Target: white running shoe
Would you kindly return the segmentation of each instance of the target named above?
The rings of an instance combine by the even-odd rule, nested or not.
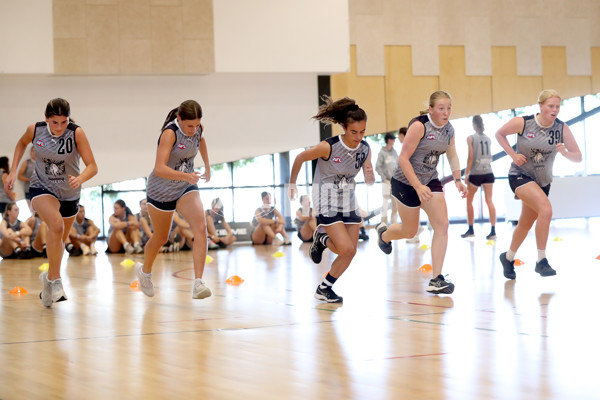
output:
[[[95,244],[91,244],[90,247],[90,255],[97,255],[98,253],[98,252],[95,247]]]
[[[91,252],[90,248],[86,245],[82,243],[80,244],[80,248],[82,251],[84,256],[88,256],[92,253]]]
[[[154,294],[154,289],[153,284],[151,279],[152,275],[151,273],[149,274],[144,273],[142,269],[144,265],[138,262],[134,265],[134,269],[138,278],[139,286],[140,290],[148,297],[153,297],[155,293]]]
[[[195,299],[203,299],[211,296],[212,294],[211,290],[208,288],[203,280],[199,278],[197,278],[194,282],[193,289],[193,293],[192,298]]]
[[[135,242],[133,247],[136,254],[140,254],[144,251],[139,242]]]
[[[128,254],[132,254],[135,250],[133,246],[129,243],[126,243],[123,247],[126,253]]]
[[[53,281],[51,281],[52,293],[52,302],[55,303],[63,301],[65,301],[68,299],[65,293],[63,288],[62,281],[59,277]]]
[[[272,242],[271,244],[274,246],[278,246],[283,244],[283,241],[281,239],[277,238],[275,238]]]
[[[290,238],[289,237],[285,237],[283,243],[285,245],[291,245],[291,243],[292,243]]]
[[[44,271],[38,276],[43,285],[42,290],[40,297],[44,306],[50,308],[52,305],[52,283],[47,279],[48,272]]]

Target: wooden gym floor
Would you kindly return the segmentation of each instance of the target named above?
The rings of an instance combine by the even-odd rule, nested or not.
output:
[[[191,252],[160,255],[154,268],[155,298],[148,298],[128,286],[135,280],[133,269],[121,266],[124,255],[66,258],[61,273],[69,300],[44,309],[39,299],[38,268],[45,259],[0,261],[0,399],[175,399],[194,398],[223,399],[600,399],[598,328],[599,303],[595,285],[600,267],[600,219],[553,220],[548,247],[549,260],[559,275],[544,279],[534,272],[536,248],[532,232],[517,255],[525,264],[517,268],[517,279],[509,282],[503,277],[497,256],[508,247],[513,226],[499,223],[497,245],[486,244],[487,225],[477,225],[475,240],[460,239],[465,225],[451,225],[445,272],[457,286],[453,296],[434,296],[423,291],[429,277],[417,269],[430,261],[430,251],[404,241],[395,242],[393,254],[386,256],[378,249],[374,229],[369,242],[360,242],[354,262],[334,288],[345,300],[342,306],[321,303],[312,296],[334,256],[327,251],[321,264],[315,266],[307,256],[308,246],[295,238],[291,247],[237,245],[227,250],[211,251],[204,276],[214,295],[206,300],[191,300]],[[234,274],[246,280],[241,286],[230,286],[224,281]],[[30,291],[24,295],[8,294],[17,285]],[[421,244],[430,244],[430,232],[421,233]],[[281,258],[272,257],[277,250],[285,254]]]

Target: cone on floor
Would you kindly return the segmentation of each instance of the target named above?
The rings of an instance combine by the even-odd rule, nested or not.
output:
[[[560,237],[555,237],[557,238],[554,238],[555,243],[556,242],[562,241],[564,240]]]
[[[129,285],[129,286],[132,290],[136,291],[140,291],[139,285],[139,281],[137,280],[136,280]]]
[[[43,271],[41,272],[48,271],[49,267],[49,264],[48,263],[44,263],[38,267],[38,270]]]
[[[134,266],[135,264],[135,262],[133,260],[129,259],[125,259],[119,264],[122,266],[126,268],[130,268]]]
[[[234,285],[234,286],[241,285],[244,281],[242,278],[236,275],[232,275],[234,276],[229,277],[226,281],[227,284]]]
[[[28,292],[25,288],[18,286],[17,286],[8,292],[11,294],[16,294],[18,295],[23,294],[27,294]]]
[[[600,255],[599,255],[595,258],[598,260],[600,260]]]
[[[424,244],[420,246],[419,249],[422,250],[427,250],[431,248],[431,246],[427,244]]]
[[[432,265],[430,264],[423,264],[418,270],[421,272],[431,272],[432,270]]]
[[[207,255],[206,258],[205,262],[208,263],[212,262],[213,260],[213,258],[211,256]]]
[[[285,254],[279,251],[278,251],[273,254],[272,253],[272,257],[276,258],[280,258],[285,256]]]
[[[518,259],[515,259],[514,261],[514,265],[516,266],[520,266],[525,264],[522,260]]]
[[[497,243],[493,240],[489,240],[485,243],[488,245],[490,245],[495,246],[496,244]]]

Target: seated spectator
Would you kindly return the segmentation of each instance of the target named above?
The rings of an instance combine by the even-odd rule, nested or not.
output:
[[[21,164],[17,177],[19,180],[24,182],[24,192],[28,207],[33,214],[33,209],[31,205],[31,197],[29,189],[30,179],[33,174],[35,167],[35,155],[34,146],[31,146],[30,151],[30,158]]]
[[[310,197],[307,195],[303,195],[299,198],[301,206],[296,213],[295,223],[297,227],[298,233],[298,237],[304,242],[313,242],[313,234],[317,227],[317,222],[312,207],[310,207]]]
[[[109,231],[109,236],[107,240],[107,253],[121,253],[125,252],[129,254],[134,253],[144,253],[140,243],[141,239],[141,234],[138,220],[132,213],[123,200],[119,199],[114,203],[114,214],[110,216],[109,221],[110,226]]]
[[[16,201],[17,196],[16,192],[6,192],[4,184],[9,174],[9,161],[8,157],[2,156],[0,159],[0,175],[1,179],[0,192],[0,213],[4,213],[6,209],[7,204]]]
[[[97,237],[101,230],[95,225],[93,221],[85,217],[85,209],[83,205],[80,205],[69,234],[69,238],[72,244],[74,249],[78,250],[84,254],[82,255],[97,255],[95,244]]]
[[[233,234],[230,227],[224,218],[223,205],[219,198],[214,198],[211,203],[211,209],[205,211],[205,216],[207,227],[208,237],[212,243],[217,245],[220,248],[225,248],[229,245],[233,244],[236,240],[236,238]],[[218,237],[217,228],[225,229],[227,235]],[[209,247],[210,249],[210,242]]]
[[[46,245],[48,230],[46,223],[42,221],[36,211],[32,216],[26,220],[26,224],[32,229],[32,233],[30,241],[32,251],[35,257],[47,257],[46,252]]]
[[[30,258],[34,257],[30,245],[30,239],[32,232],[31,228],[26,224],[18,219],[19,213],[19,208],[14,202],[7,203],[3,218],[0,224],[0,230],[2,242],[0,245],[0,255],[4,258]]]
[[[173,220],[170,234],[169,235],[169,242],[173,244],[173,251],[186,250],[190,250],[192,249],[194,237],[190,226],[188,222],[176,211],[173,215]]]
[[[263,203],[262,206],[256,209],[255,214],[252,220],[252,224],[254,227],[251,235],[252,243],[256,245],[265,244],[281,245],[282,243],[286,245],[291,244],[291,240],[287,235],[285,229],[285,222],[284,218],[278,210],[271,205],[271,195],[267,192],[262,192],[261,195]],[[275,236],[278,234],[282,235],[283,242]]]

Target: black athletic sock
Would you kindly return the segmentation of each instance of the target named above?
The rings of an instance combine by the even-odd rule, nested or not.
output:
[[[326,289],[324,288],[329,287],[331,288],[338,278],[335,278],[328,273],[323,281],[320,285],[321,290],[322,289]]]

